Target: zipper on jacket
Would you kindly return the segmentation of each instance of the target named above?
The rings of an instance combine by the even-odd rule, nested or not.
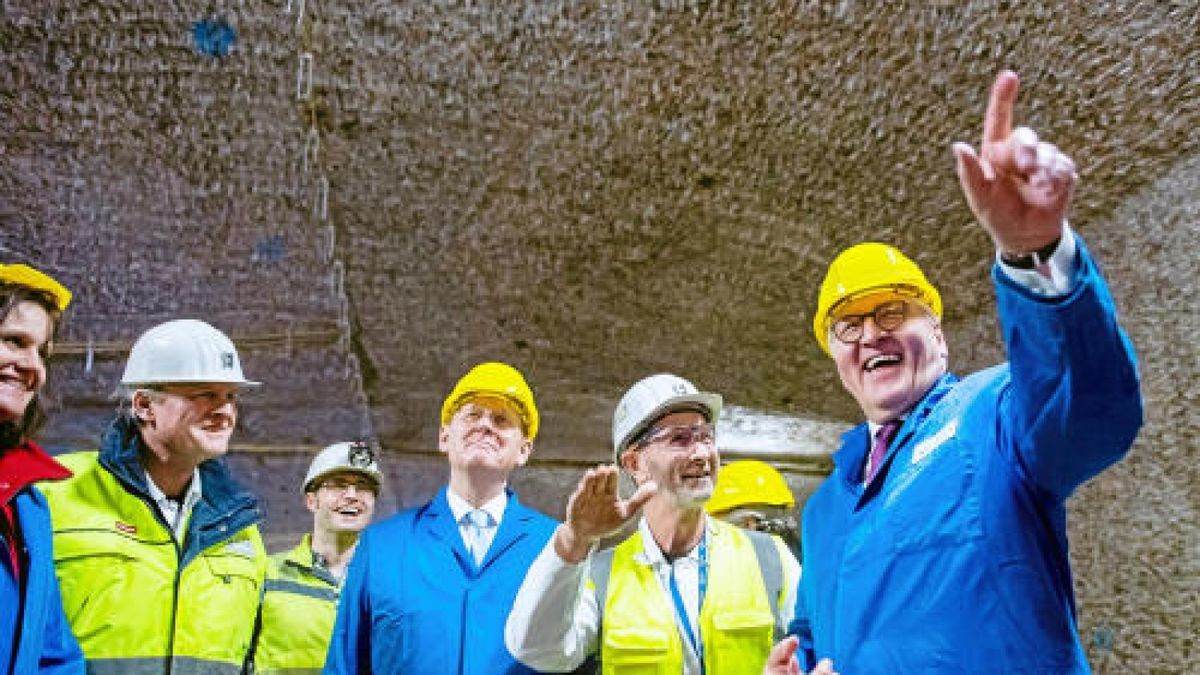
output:
[[[175,661],[174,646],[177,620],[179,591],[183,569],[182,562],[182,555],[180,543],[172,535],[172,539],[176,554],[176,565],[172,593],[171,618],[169,624],[167,651],[166,675],[171,675]]]
[[[155,519],[164,529],[171,541],[176,553],[176,564],[172,592],[171,615],[165,659],[165,675],[170,675],[173,670],[174,660],[174,646],[178,608],[178,600],[182,571],[182,557],[181,544],[176,538],[173,530],[148,492],[135,483],[129,482],[121,475],[102,466],[102,468],[112,474],[129,494],[136,497],[145,504]]]

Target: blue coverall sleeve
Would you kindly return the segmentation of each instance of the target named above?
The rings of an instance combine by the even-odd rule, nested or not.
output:
[[[1141,425],[1143,414],[1135,352],[1127,336],[1118,325],[1114,302],[1104,281],[1081,240],[1077,239],[1077,254],[1074,286],[1066,295],[1053,298],[1038,297],[1009,278],[996,266],[992,271],[997,290],[1000,321],[1010,366],[1011,389],[1001,402],[1000,425],[1001,447],[1009,452],[1035,485],[1064,501],[1076,487],[1125,456]]]
[[[801,538],[801,574],[797,582],[798,586],[795,596],[795,604],[792,620],[788,627],[788,634],[797,636],[799,640],[796,656],[802,668],[802,672],[807,673],[815,667],[816,663],[815,646],[812,632],[811,615],[807,598],[808,590],[804,573],[805,566],[803,559],[806,551],[812,551],[815,544],[807,540],[807,532],[802,526],[803,520],[801,516],[800,526]]]
[[[788,634],[798,636],[799,644],[796,655],[803,672],[807,673],[814,668],[816,664],[815,649],[803,584],[801,584],[796,594],[794,613],[793,618],[788,628]]]
[[[368,596],[366,583],[368,576],[371,543],[370,530],[366,530],[357,546],[340,593],[336,619],[323,671],[324,675],[368,675],[371,671],[371,635],[370,600]]]
[[[86,671],[86,664],[80,647],[66,619],[61,600],[61,594],[56,576],[51,572],[49,580],[52,587],[49,594],[42,655],[39,659],[39,673],[46,675],[83,675]]]

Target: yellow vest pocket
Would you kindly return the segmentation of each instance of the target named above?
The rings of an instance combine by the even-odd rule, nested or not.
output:
[[[749,610],[717,612],[712,617],[713,630],[705,649],[706,658],[711,671],[723,675],[735,674],[758,675],[761,671],[772,642],[774,623],[771,613]]]
[[[626,629],[604,630],[603,668],[604,675],[667,675],[668,654],[670,646],[671,636],[664,631],[655,627],[644,627],[636,629]]]

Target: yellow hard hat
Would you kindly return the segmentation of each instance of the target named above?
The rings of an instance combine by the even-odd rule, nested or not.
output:
[[[718,478],[711,497],[705,505],[706,511],[711,514],[719,513],[750,504],[761,504],[791,508],[795,506],[794,496],[781,474],[768,464],[758,460],[739,460],[724,465],[718,473]]]
[[[917,299],[929,307],[933,314],[940,319],[942,315],[942,304],[939,292],[928,281],[918,266],[896,248],[876,241],[854,245],[840,253],[830,265],[819,292],[817,309],[813,317],[813,327],[816,338],[822,349],[829,355],[828,334],[834,311],[842,304],[860,297],[877,293]]]
[[[71,300],[72,294],[67,288],[50,276],[32,267],[22,264],[12,264],[8,265],[0,264],[0,283],[5,283],[23,286],[49,294],[53,300],[56,308],[59,312],[65,311]]]
[[[532,391],[521,373],[511,366],[498,362],[486,362],[477,365],[459,380],[443,404],[441,414],[441,425],[448,424],[456,411],[471,398],[482,395],[492,395],[504,397],[509,400],[516,406],[524,424],[527,438],[532,441],[536,436],[539,426],[539,416]]]

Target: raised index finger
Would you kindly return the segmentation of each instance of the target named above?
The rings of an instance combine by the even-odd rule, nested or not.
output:
[[[1013,113],[1019,84],[1019,79],[1015,72],[1008,70],[1003,70],[997,77],[993,84],[984,120],[983,143],[985,144],[1003,141],[1009,136],[1012,130]]]

